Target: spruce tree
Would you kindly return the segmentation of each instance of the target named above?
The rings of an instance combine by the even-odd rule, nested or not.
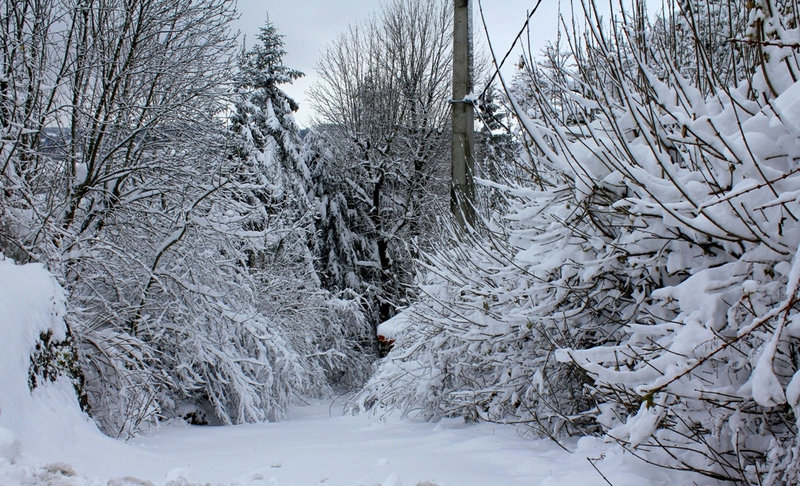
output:
[[[283,60],[285,54],[283,37],[268,20],[258,35],[258,42],[252,49],[242,53],[235,86],[237,96],[236,109],[231,121],[234,154],[233,158],[238,164],[238,178],[247,189],[247,202],[252,211],[245,225],[247,230],[264,232],[264,247],[251,249],[249,266],[262,266],[280,261],[293,262],[299,266],[291,273],[304,274],[313,280],[314,274],[308,245],[312,243],[313,225],[313,212],[306,196],[308,170],[301,156],[302,141],[293,114],[300,106],[280,88],[304,76],[301,72],[285,66]]]
[[[231,118],[231,169],[241,204],[237,216],[241,221],[246,268],[258,283],[258,310],[286,330],[280,337],[309,361],[303,367],[311,378],[323,374],[330,385],[351,386],[359,383],[365,378],[372,357],[370,351],[370,330],[358,303],[323,289],[314,266],[314,248],[317,243],[314,223],[324,218],[309,200],[310,174],[306,161],[309,157],[293,115],[299,106],[281,88],[303,74],[284,65],[283,37],[270,22],[261,28],[256,46],[241,55],[238,74],[235,78],[236,100],[235,111]],[[318,386],[317,393],[324,394],[327,386]]]

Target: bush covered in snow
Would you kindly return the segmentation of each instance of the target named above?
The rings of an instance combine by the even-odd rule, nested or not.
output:
[[[796,248],[800,237],[800,175],[796,166],[800,156],[800,5],[794,0],[757,0],[743,8],[735,2],[709,0],[705,2],[675,2],[649,23],[642,7],[630,12],[614,12],[610,24],[600,27],[594,2],[584,2],[587,31],[569,36],[570,53],[556,62],[529,68],[508,89],[539,178],[518,187],[493,186],[514,202],[510,213],[470,243],[432,256],[420,288],[424,294],[417,316],[356,402],[359,407],[389,406],[430,418],[452,415],[488,420],[529,422],[539,434],[604,433],[643,458],[670,468],[695,470],[714,478],[758,484],[791,484],[800,473],[798,339],[800,271]]]

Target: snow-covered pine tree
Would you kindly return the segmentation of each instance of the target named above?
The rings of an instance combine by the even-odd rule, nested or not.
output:
[[[261,28],[256,46],[241,54],[239,70],[235,78],[236,102],[231,121],[233,160],[239,164],[238,176],[248,198],[247,202],[254,210],[246,225],[247,229],[264,234],[263,245],[248,249],[251,269],[267,270],[271,267],[289,264],[295,265],[292,272],[300,279],[315,279],[308,243],[313,243],[313,211],[306,195],[308,170],[301,155],[302,142],[293,114],[299,107],[280,87],[301,77],[302,73],[283,65],[284,50],[282,37],[270,22]]]
[[[518,162],[517,157],[519,152],[518,141],[513,135],[511,125],[513,116],[503,94],[493,85],[488,85],[476,107],[476,114],[480,127],[476,134],[475,177],[479,179],[512,183],[528,179],[531,174],[532,165]],[[503,212],[507,201],[497,191],[478,184],[476,188],[476,207],[489,219],[494,212]]]
[[[306,135],[306,154],[311,172],[312,188],[310,195],[319,216],[316,222],[317,241],[315,246],[316,258],[315,264],[322,286],[333,291],[348,291],[360,299],[366,314],[374,321],[378,313],[378,300],[375,294],[377,290],[370,282],[380,281],[379,268],[366,263],[375,260],[375,247],[369,238],[364,214],[353,207],[352,183],[347,174],[337,162],[341,160],[342,153],[335,154],[337,147],[329,137],[318,133],[325,130],[317,127]]]
[[[283,60],[285,53],[282,37],[272,23],[268,22],[260,31],[257,44],[241,55],[239,70],[235,77],[236,100],[234,113],[231,118],[232,162],[235,166],[235,179],[243,199],[243,229],[250,236],[244,240],[248,271],[258,281],[259,311],[284,324],[285,338],[299,353],[309,357],[308,371],[310,376],[319,375],[329,379],[319,387],[322,394],[330,384],[353,386],[364,379],[370,357],[371,336],[358,303],[323,289],[315,269],[313,251],[317,243],[315,223],[319,218],[317,208],[310,203],[307,193],[310,182],[310,173],[307,165],[308,151],[293,116],[299,105],[280,88],[302,76],[300,72],[285,66]]]

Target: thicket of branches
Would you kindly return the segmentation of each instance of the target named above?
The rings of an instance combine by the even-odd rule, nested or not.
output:
[[[447,169],[452,38],[452,7],[444,0],[398,0],[386,4],[378,14],[367,21],[353,26],[328,47],[319,63],[319,81],[312,92],[312,101],[320,118],[315,129],[318,142],[317,157],[311,168],[315,184],[314,191],[323,217],[319,224],[319,266],[324,285],[334,289],[351,289],[364,294],[369,316],[374,323],[393,316],[395,307],[404,305],[413,279],[413,261],[417,247],[424,247],[438,235],[436,219],[449,193]]]
[[[422,301],[408,312],[412,323],[354,404],[360,408],[397,409],[428,418],[456,415],[485,420],[530,423],[537,433],[558,438],[566,434],[605,434],[644,459],[666,467],[699,472],[713,478],[757,484],[793,484],[800,473],[798,339],[800,264],[797,260],[800,120],[797,115],[800,96],[800,6],[795,0],[757,0],[747,4],[718,0],[668,2],[656,16],[647,17],[643,1],[630,10],[618,5],[604,18],[595,1],[575,3],[575,17],[564,22],[566,34],[541,63],[527,58],[524,71],[506,87],[527,152],[531,179],[522,183],[486,183],[509,201],[511,211],[487,223],[485,232],[466,245],[432,255],[420,286]]]
[[[109,434],[128,435],[148,421],[191,414],[229,423],[279,418],[292,400],[363,380],[370,358],[372,321],[386,318],[413,293],[419,300],[404,312],[410,324],[354,403],[354,408],[393,409],[430,419],[446,416],[529,424],[539,436],[605,434],[647,461],[720,479],[758,484],[791,484],[800,473],[798,340],[800,271],[796,248],[800,235],[800,4],[795,0],[753,0],[743,7],[730,0],[671,1],[650,16],[643,2],[616,6],[604,17],[593,0],[577,1],[560,37],[540,62],[529,55],[516,79],[503,84],[518,137],[516,167],[488,167],[482,225],[448,249],[432,251],[440,232],[436,215],[448,193],[446,173],[450,11],[445,1],[398,0],[335,42],[324,56],[315,100],[325,122],[303,143],[291,115],[298,106],[279,89],[301,74],[282,65],[283,42],[271,24],[262,29],[258,45],[233,64],[232,3],[224,0],[21,0],[0,6],[0,252],[20,262],[39,261],[58,277],[68,293],[68,317],[91,413]],[[416,247],[431,247],[415,289],[409,289]],[[488,149],[507,152],[512,146],[505,138]]]
[[[294,78],[280,63],[283,54],[281,37],[271,30],[259,40],[263,43],[236,66],[235,41],[229,27],[236,14],[232,0],[147,0],[22,0],[1,3],[0,23],[0,251],[19,262],[42,261],[68,291],[68,320],[77,348],[91,413],[108,434],[128,436],[146,422],[182,415],[226,423],[280,418],[287,405],[301,396],[322,394],[341,379],[351,384],[363,376],[370,355],[351,352],[370,342],[363,316],[356,302],[339,299],[322,290],[310,264],[314,213],[306,198],[297,129],[290,117],[296,105],[283,95],[278,86]],[[234,104],[237,114],[229,131],[228,113]]]

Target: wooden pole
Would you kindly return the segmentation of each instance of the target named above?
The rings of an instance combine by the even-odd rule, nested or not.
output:
[[[452,108],[451,211],[458,225],[463,229],[474,223],[475,216],[474,211],[475,189],[473,177],[474,171],[473,149],[474,145],[474,116],[472,103],[465,99],[472,91],[472,53],[470,0],[455,0],[454,17],[453,62],[453,96],[451,104]]]

